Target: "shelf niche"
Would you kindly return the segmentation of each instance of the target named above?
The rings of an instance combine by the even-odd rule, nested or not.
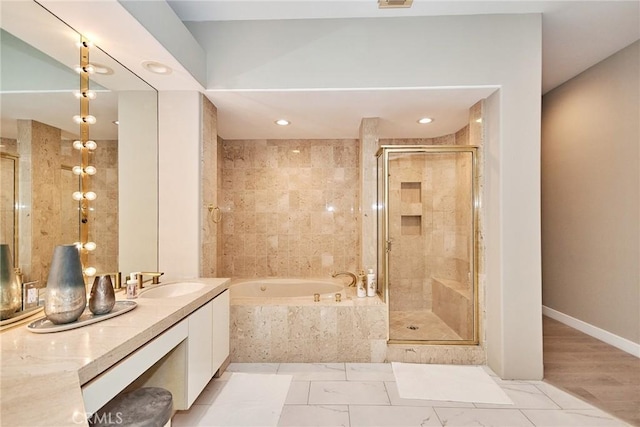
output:
[[[421,191],[421,182],[401,182],[401,235],[413,236],[417,235],[421,235],[422,225],[422,214]]]

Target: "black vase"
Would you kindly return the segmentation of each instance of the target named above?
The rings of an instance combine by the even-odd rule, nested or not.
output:
[[[74,245],[61,245],[55,247],[51,264],[46,288],[44,312],[47,318],[54,324],[63,324],[76,321],[84,311],[87,304],[86,291],[78,248]]]

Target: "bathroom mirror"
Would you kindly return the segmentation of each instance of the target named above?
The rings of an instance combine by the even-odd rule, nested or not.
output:
[[[80,80],[75,68],[79,63],[79,34],[35,2],[5,2],[2,6],[0,41],[0,101],[1,105],[0,150],[3,160],[0,171],[2,198],[0,222],[0,240],[11,244],[16,266],[23,270],[25,280],[45,283],[54,246],[79,242],[79,203],[72,198],[73,191],[78,191],[79,179],[71,170],[81,162],[81,152],[73,148],[73,141],[79,138],[80,127],[72,120],[79,112],[80,104],[74,93],[78,91]],[[89,239],[98,245],[89,255],[89,263],[100,273],[135,270],[157,270],[157,91],[96,46],[90,48],[89,60],[96,70],[90,77],[90,87],[97,95],[90,102],[89,113],[98,119],[90,128],[89,138],[97,142],[98,148],[91,154],[90,161],[97,171],[91,178],[91,188],[98,196],[90,205]],[[135,231],[122,230],[122,225],[143,224],[152,231],[145,233],[144,251],[128,252],[123,267],[121,248],[131,246],[127,240],[138,240]],[[148,198],[151,212],[132,212],[123,207],[122,197],[136,197],[127,191],[131,188]],[[134,145],[137,160],[144,160],[145,166],[138,179],[135,170],[127,170],[124,179],[119,167],[119,158],[128,153]]]

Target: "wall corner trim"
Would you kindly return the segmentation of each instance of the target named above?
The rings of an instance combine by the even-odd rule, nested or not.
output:
[[[640,345],[625,338],[619,336],[595,326],[565,314],[543,305],[542,308],[542,313],[547,316],[564,324],[602,341],[628,353],[636,357],[640,358]]]

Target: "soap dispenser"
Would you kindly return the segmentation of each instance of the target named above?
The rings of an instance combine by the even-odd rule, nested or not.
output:
[[[126,282],[126,294],[128,299],[133,299],[137,298],[137,288],[138,284],[137,279],[137,274],[139,273],[131,273],[128,280]]]

